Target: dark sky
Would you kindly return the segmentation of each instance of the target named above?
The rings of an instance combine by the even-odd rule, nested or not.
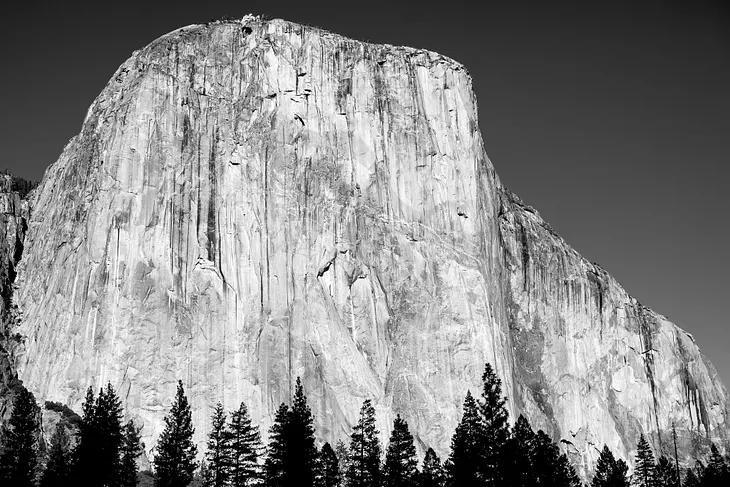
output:
[[[3,66],[0,87],[2,163],[15,174],[36,180],[58,156],[67,140],[78,132],[86,110],[119,65],[133,52],[166,32],[185,25],[253,12],[318,26],[358,39],[425,48],[448,55],[465,64],[473,77],[480,108],[480,124],[488,152],[504,183],[531,205],[577,250],[612,273],[633,296],[690,331],[730,386],[730,321],[724,307],[730,288],[729,228],[730,190],[730,10],[720,1],[549,2],[477,1],[408,2],[386,1],[200,1],[42,2],[26,0],[4,8],[0,44]]]

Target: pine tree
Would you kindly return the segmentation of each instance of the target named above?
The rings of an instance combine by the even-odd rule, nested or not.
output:
[[[444,487],[445,483],[445,473],[440,460],[433,449],[429,448],[424,457],[422,469],[418,477],[418,487]]]
[[[267,487],[288,487],[295,480],[290,478],[288,474],[290,461],[289,457],[291,453],[289,433],[290,412],[288,406],[282,403],[276,413],[274,422],[269,431],[269,440],[267,456],[265,463],[266,481]]]
[[[677,473],[673,462],[669,460],[666,456],[661,455],[656,465],[656,481],[658,486],[669,487],[673,487],[677,485]]]
[[[159,438],[157,448],[157,453],[154,459],[156,474],[155,487],[185,487],[192,481],[194,472],[197,467],[195,460],[197,449],[192,440],[194,431],[190,407],[184,392],[182,381],[178,381],[176,397],[170,412],[164,419],[165,428]]]
[[[100,477],[98,470],[101,463],[99,454],[100,450],[99,446],[100,440],[96,414],[96,402],[92,386],[86,392],[85,400],[82,406],[82,421],[76,446],[72,454],[73,459],[71,475],[74,484],[81,485],[100,485],[99,481]]]
[[[99,392],[95,407],[97,433],[99,441],[97,445],[97,462],[96,469],[98,476],[99,485],[106,487],[116,487],[118,477],[121,469],[120,454],[123,440],[122,421],[122,411],[121,402],[118,398],[111,384],[109,382],[105,389]]]
[[[337,457],[340,471],[341,479],[340,483],[344,483],[344,474],[348,471],[349,465],[349,450],[347,445],[342,440],[338,440],[335,446],[335,453]]]
[[[508,413],[505,407],[506,398],[502,396],[501,382],[488,362],[482,377],[483,387],[482,397],[483,401],[478,405],[483,425],[480,453],[481,458],[478,464],[479,473],[486,487],[493,487],[500,484],[502,473],[500,469],[501,455],[509,437]]]
[[[512,435],[505,448],[502,463],[505,473],[504,478],[508,484],[514,487],[523,487],[532,486],[536,483],[537,479],[534,466],[535,434],[530,425],[528,420],[521,414],[513,428]]]
[[[291,429],[291,447],[296,454],[292,455],[291,472],[293,478],[297,479],[297,484],[306,487],[314,486],[317,461],[317,451],[314,434],[313,417],[305,396],[300,378],[297,376],[294,400],[291,410],[291,419],[289,424]]]
[[[325,443],[322,448],[319,454],[319,477],[318,485],[321,487],[339,487],[341,483],[341,475],[339,461],[335,452],[332,448],[329,443]]]
[[[622,459],[616,460],[613,454],[606,444],[599,457],[599,458],[591,485],[591,487],[629,487],[629,482],[627,476],[628,467]]]
[[[381,448],[375,423],[375,412],[370,400],[365,400],[361,409],[359,419],[352,432],[350,445],[349,464],[346,476],[348,487],[376,487],[380,484],[381,472]]]
[[[211,420],[211,428],[208,435],[207,450],[205,454],[207,474],[211,483],[211,487],[224,487],[227,483],[230,475],[231,465],[231,437],[226,425],[226,414],[221,403],[217,402]]]
[[[386,453],[383,476],[386,485],[390,487],[411,487],[415,485],[417,473],[417,464],[416,451],[412,436],[408,429],[407,423],[398,414],[395,419],[393,428]]]
[[[130,420],[125,425],[123,431],[123,438],[120,453],[120,465],[118,477],[119,483],[119,487],[136,487],[138,473],[137,458],[142,454],[143,450],[140,438],[140,429]]]
[[[54,434],[51,439],[51,443],[48,462],[42,477],[40,487],[65,487],[70,486],[71,462],[71,455],[69,439],[64,427],[57,423]]]
[[[565,454],[560,454],[557,458],[554,470],[553,482],[552,485],[559,487],[581,487],[582,484],[573,466]]]
[[[40,411],[31,392],[22,387],[14,401],[12,411],[7,424],[3,429],[3,451],[0,457],[0,479],[3,485],[22,487],[30,487],[35,485],[38,463],[37,457],[38,453],[39,417]]]
[[[263,448],[258,427],[252,424],[246,405],[242,402],[237,410],[232,413],[228,428],[230,456],[230,485],[237,487],[258,485],[263,479],[263,474],[259,459]]]
[[[641,434],[637,447],[637,454],[635,464],[635,472],[634,476],[637,487],[656,487],[656,471],[654,455],[650,446],[643,434]]]
[[[448,477],[448,486],[453,487],[469,487],[482,485],[477,467],[481,458],[481,442],[483,429],[476,402],[468,390],[464,403],[462,419],[457,426],[451,441],[451,453],[446,465]]]

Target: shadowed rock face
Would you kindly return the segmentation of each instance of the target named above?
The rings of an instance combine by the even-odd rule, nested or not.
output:
[[[13,349],[19,375],[38,398],[80,406],[86,388],[112,381],[131,417],[143,425],[145,444],[153,447],[180,377],[186,386],[201,447],[213,404],[220,399],[229,410],[244,400],[265,433],[280,402],[289,402],[295,377],[301,376],[322,438],[331,441],[347,436],[364,399],[373,399],[384,438],[397,412],[406,419],[420,448],[433,447],[444,458],[468,388],[478,393],[484,362],[491,362],[502,378],[512,416],[522,413],[563,443],[581,468],[593,465],[604,442],[626,459],[643,431],[657,448],[669,448],[671,423],[675,423],[683,456],[703,447],[706,438],[727,441],[727,392],[689,335],[633,299],[603,269],[582,259],[539,216],[502,186],[484,150],[470,76],[458,62],[428,51],[358,42],[313,28],[247,17],[241,21],[187,27],[163,36],[125,61],[90,108],[80,134],[72,139],[32,196],[32,212],[14,298],[24,318],[17,330],[27,338]]]

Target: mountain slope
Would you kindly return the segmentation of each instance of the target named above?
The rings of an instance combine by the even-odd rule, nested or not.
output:
[[[289,401],[295,378],[301,375],[322,436],[331,440],[347,436],[364,398],[374,400],[380,429],[386,435],[397,412],[407,420],[421,449],[430,446],[445,456],[467,388],[476,392],[485,361],[491,362],[503,379],[511,415],[523,413],[562,441],[580,467],[591,466],[604,442],[626,458],[644,431],[657,448],[669,448],[671,424],[676,424],[683,456],[699,452],[708,439],[727,442],[727,392],[688,334],[633,299],[603,269],[584,260],[546,225],[536,212],[503,187],[484,151],[470,77],[461,64],[429,51],[360,42],[285,21],[247,17],[240,21],[187,27],[163,36],[125,61],[90,108],[80,134],[72,139],[31,197],[32,211],[14,299],[24,317],[17,330],[27,339],[12,349],[19,376],[39,398],[80,406],[86,387],[112,381],[152,447],[179,377],[184,380],[193,407],[197,440],[203,441],[212,405],[220,398],[229,409],[244,399],[265,432],[279,403]]]

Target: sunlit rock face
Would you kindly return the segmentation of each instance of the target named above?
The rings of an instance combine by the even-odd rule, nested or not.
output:
[[[24,339],[16,332],[17,313],[12,304],[13,288],[16,276],[16,267],[23,253],[23,243],[27,229],[28,211],[28,204],[14,186],[12,176],[0,172],[0,423],[9,418],[13,400],[21,383],[18,379],[10,351]]]
[[[675,423],[683,456],[702,446],[701,438],[727,439],[727,392],[688,334],[631,298],[604,270],[584,260],[527,207],[502,186],[483,148],[471,80],[463,65],[433,52],[365,43],[288,22],[247,17],[240,21],[187,27],[163,36],[125,61],[90,108],[80,134],[71,140],[32,197],[32,212],[14,298],[23,318],[18,331],[27,338],[13,350],[19,375],[39,398],[66,403],[78,411],[86,388],[110,381],[121,395],[128,414],[141,425],[148,451],[161,431],[179,379],[183,380],[192,405],[197,439],[202,449],[213,405],[219,400],[230,410],[244,400],[265,433],[279,404],[290,400],[295,379],[301,375],[322,440],[346,439],[364,398],[374,401],[384,439],[397,412],[406,418],[420,449],[432,446],[444,458],[468,388],[478,394],[484,363],[491,362],[501,376],[511,415],[523,413],[562,442],[580,467],[591,466],[604,442],[626,459],[643,431],[657,448],[669,448],[671,424]]]

